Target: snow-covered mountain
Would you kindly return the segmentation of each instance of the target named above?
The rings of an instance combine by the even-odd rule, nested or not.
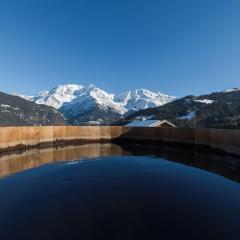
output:
[[[175,99],[176,97],[171,96],[163,94],[160,92],[152,92],[148,90],[142,89],[138,89],[130,91],[129,91],[119,94],[114,97],[115,102],[120,103],[126,110],[127,111],[136,111],[142,109],[151,108],[163,105]]]
[[[124,92],[120,94],[111,94],[93,85],[92,84],[86,87],[81,85],[71,84],[57,86],[50,91],[44,91],[40,92],[34,96],[18,95],[28,100],[36,102],[38,104],[43,104],[51,106],[57,109],[62,113],[74,124],[79,124],[91,122],[102,124],[105,122],[108,123],[113,119],[117,118],[131,112],[143,109],[155,107],[163,105],[175,99],[175,97],[163,94],[159,92],[153,92],[143,89],[138,89]]]
[[[57,109],[58,109],[65,103],[71,102],[72,100],[76,98],[81,94],[84,89],[84,87],[80,85],[70,84],[66,84],[68,85],[61,85],[57,86],[50,91],[42,91],[38,93],[33,97],[29,100],[31,100],[39,104],[43,104],[51,106]]]
[[[165,119],[173,123],[179,127],[188,128],[188,127],[195,128],[203,128],[240,129],[240,88],[232,88],[219,92],[215,92],[208,94],[198,96],[190,95],[176,100],[159,107],[146,109],[136,112],[118,120],[114,125],[124,125],[130,122],[140,119],[158,119],[160,120]]]

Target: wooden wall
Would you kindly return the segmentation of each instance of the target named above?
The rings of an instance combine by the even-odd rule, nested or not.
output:
[[[31,146],[49,142],[77,140],[84,141],[95,141],[108,140],[110,141],[114,139],[126,140],[135,141],[133,140],[144,141],[160,141],[182,143],[187,143],[199,145],[203,145],[223,150],[230,153],[240,154],[240,130],[205,129],[191,129],[169,128],[130,127],[117,127],[104,126],[100,127],[96,126],[83,126],[79,127],[73,126],[48,126],[44,127],[0,127],[0,150],[23,145],[24,146]]]

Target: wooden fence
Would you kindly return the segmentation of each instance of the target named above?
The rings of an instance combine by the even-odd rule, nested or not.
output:
[[[165,142],[189,144],[209,147],[240,155],[240,130],[208,129],[191,129],[169,128],[130,127],[104,126],[99,127],[97,126],[48,126],[44,127],[0,127],[0,151],[15,148],[27,146],[34,146],[49,143],[56,143],[76,141],[82,141],[86,142],[95,141],[111,141],[115,140],[126,141],[132,141],[159,142]]]

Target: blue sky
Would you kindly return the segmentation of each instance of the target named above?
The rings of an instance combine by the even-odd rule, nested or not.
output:
[[[40,90],[49,89],[59,84],[68,83],[77,83],[85,85],[92,83],[111,92],[119,92],[131,88],[143,88],[160,91],[177,96],[182,96],[190,94],[200,94],[240,86],[240,0],[113,0],[20,0],[0,0],[0,91],[32,94]]]

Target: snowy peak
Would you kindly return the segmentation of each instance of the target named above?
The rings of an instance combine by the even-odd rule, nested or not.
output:
[[[83,87],[85,86],[73,84],[67,84],[65,85],[59,85],[54,88],[50,91],[50,94],[54,94],[69,95],[75,95],[77,91],[79,91],[85,88]]]
[[[109,93],[99,88],[92,84],[88,86],[73,84],[66,84],[64,85],[59,85],[48,91],[42,91],[31,97],[20,95],[18,95],[28,100],[36,102],[38,104],[43,104],[51,106],[57,109],[73,122],[80,125],[82,120],[75,121],[75,118],[80,118],[94,112],[89,119],[89,121],[101,121],[105,122],[105,118],[100,119],[102,115],[108,118],[116,118],[137,110],[160,106],[174,100],[176,98],[158,92],[154,92],[144,89],[139,89],[129,90],[119,94],[115,94]]]
[[[67,111],[67,115],[76,115],[80,113],[81,112],[85,112],[89,111],[95,107],[97,106],[101,109],[107,112],[108,111],[112,111],[116,113],[121,115],[125,113],[127,111],[121,105],[115,102],[114,101],[114,94],[110,94],[101,89],[94,86],[95,85],[91,85],[88,87],[86,87],[84,91],[79,95],[75,99],[68,103],[64,103],[64,104],[60,110],[64,112],[65,114]]]
[[[85,88],[81,85],[71,84],[67,84],[65,85],[59,85],[54,88],[49,92],[50,91],[44,91],[40,92],[34,97],[31,100],[39,104],[43,104],[51,106],[57,109],[61,107],[64,103],[69,102],[70,102],[74,99],[77,98],[84,89]]]
[[[95,88],[89,88],[89,94],[94,100],[95,98],[96,104],[97,104],[101,107],[102,107],[107,110],[110,109],[112,109],[117,112],[124,115],[125,109],[121,108],[121,106],[114,102],[114,95],[112,94],[110,94],[98,88],[94,87]]]
[[[148,90],[144,89],[136,89],[134,90],[128,91],[115,96],[115,100],[123,105],[128,111],[132,110],[136,111],[137,110],[155,107],[163,105],[177,98],[175,97],[163,94],[160,92],[152,92]]]
[[[41,91],[35,95],[35,99],[36,98],[46,97],[49,93],[49,91]],[[33,98],[33,97],[32,96],[32,98]]]

